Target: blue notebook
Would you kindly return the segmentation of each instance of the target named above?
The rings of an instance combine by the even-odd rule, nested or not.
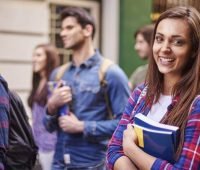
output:
[[[139,147],[145,151],[147,153],[158,158],[169,161],[170,162],[174,162],[175,153],[177,148],[178,141],[179,135],[179,128],[175,126],[168,125],[157,122],[151,119],[140,113],[135,116],[133,127],[138,137],[138,139]]]

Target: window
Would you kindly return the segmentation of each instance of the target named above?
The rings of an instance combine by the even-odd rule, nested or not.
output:
[[[69,51],[64,49],[63,46],[61,38],[59,34],[60,34],[60,28],[61,24],[59,18],[59,14],[62,10],[62,9],[66,7],[67,6],[60,5],[50,4],[50,14],[51,12],[50,19],[50,39],[51,43],[55,45],[58,48],[61,59],[61,63],[64,63],[68,61],[69,59],[70,53]]]

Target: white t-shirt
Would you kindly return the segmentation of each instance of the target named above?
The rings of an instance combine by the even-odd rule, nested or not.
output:
[[[153,120],[159,122],[160,122],[160,121],[166,113],[167,111],[167,107],[171,104],[172,100],[172,96],[169,96],[161,94],[159,99],[157,103],[153,104],[152,107],[147,116],[148,117]]]

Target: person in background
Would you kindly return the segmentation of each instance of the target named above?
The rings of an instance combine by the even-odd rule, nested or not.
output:
[[[57,49],[52,45],[50,44],[41,44],[36,46],[33,52],[32,60],[33,64],[32,87],[28,100],[28,104],[32,111],[32,126],[35,140],[37,145],[38,145],[39,151],[39,161],[41,165],[43,170],[50,170],[54,153],[55,149],[55,145],[57,137],[56,138],[56,133],[52,133],[52,134],[47,131],[44,126],[43,121],[46,112],[45,107],[47,102],[48,88],[47,84],[50,74],[54,68],[58,66],[59,64],[59,57]]]
[[[0,76],[0,170],[5,170],[6,162],[5,163],[6,157],[6,151],[8,148],[9,128],[9,111],[10,109],[9,104],[9,100],[8,87],[7,83],[1,75]]]
[[[135,40],[135,44],[134,48],[138,55],[142,60],[148,60],[148,59],[151,54],[151,44],[153,32],[154,26],[153,24],[149,24],[151,25],[146,25],[140,28],[135,32],[134,36]],[[137,86],[145,81],[146,74],[147,72],[148,64],[144,64],[146,65],[139,66],[132,74],[129,79],[130,85],[132,90]]]
[[[196,8],[180,6],[168,10],[161,14],[156,23],[153,36],[153,52],[152,57],[149,58],[149,65],[146,82],[135,89],[129,99],[121,120],[110,141],[107,154],[107,164],[109,169],[120,170],[148,169],[155,170],[188,169],[195,170],[200,169],[200,95],[200,15]],[[176,157],[175,162],[169,162],[145,153],[142,149],[138,147],[137,137],[133,127],[131,124],[134,123],[134,116],[139,113],[141,113],[154,120],[162,123],[177,126],[180,128],[180,135],[178,147],[176,153]]]
[[[61,170],[65,169],[70,170],[105,170],[105,159],[108,141],[115,129],[120,119],[130,93],[128,85],[128,79],[124,72],[114,63],[109,67],[105,75],[106,86],[102,86],[98,74],[103,58],[99,51],[94,49],[93,40],[95,32],[95,27],[94,20],[88,12],[82,8],[76,7],[68,7],[61,12],[61,30],[60,34],[64,45],[64,49],[72,49],[72,60],[62,76],[62,81],[59,82],[48,101],[47,106],[47,114],[44,122],[46,127],[50,131],[57,130],[58,137],[52,170]],[[62,116],[58,115],[59,108],[67,103],[69,110]],[[109,115],[108,106],[106,101],[105,94],[106,94],[113,118],[109,119]],[[59,68],[54,70],[51,76],[51,80],[55,80]],[[63,87],[62,83],[64,81],[68,84]]]

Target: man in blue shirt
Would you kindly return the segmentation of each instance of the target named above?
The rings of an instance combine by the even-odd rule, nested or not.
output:
[[[94,49],[93,42],[92,40],[95,33],[95,25],[93,19],[84,9],[76,7],[67,7],[61,14],[61,33],[60,33],[65,49],[72,49],[72,62],[62,76],[62,80],[66,81],[68,86],[62,86],[62,81],[58,82],[47,103],[47,114],[44,121],[46,127],[49,131],[58,130],[58,136],[52,169],[53,170],[61,170],[65,169],[70,170],[104,170],[105,155],[107,147],[107,143],[115,129],[123,111],[130,93],[128,85],[128,80],[125,74],[118,66],[114,64],[109,67],[105,75],[105,79],[108,84],[104,87],[102,86],[98,75],[101,64],[103,60],[99,51]],[[69,112],[63,116],[58,116],[58,109],[65,104],[68,104]],[[105,97],[105,92],[108,99],[109,107],[112,111],[113,119],[109,119],[109,114]],[[53,72],[50,78],[53,82],[54,81],[58,71],[57,67]]]

